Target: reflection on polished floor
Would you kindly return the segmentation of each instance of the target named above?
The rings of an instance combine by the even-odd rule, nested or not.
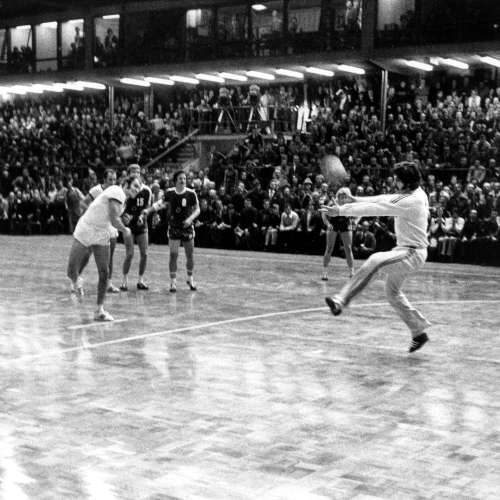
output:
[[[410,336],[385,301],[382,281],[373,282],[347,313],[334,319],[324,306],[323,297],[335,291],[348,275],[344,261],[335,260],[328,283],[320,282],[321,261],[319,257],[196,250],[198,292],[193,293],[181,285],[176,295],[168,293],[168,247],[151,247],[149,272],[150,292],[131,292],[109,297],[109,309],[118,321],[105,325],[92,322],[96,275],[93,262],[86,272],[86,297],[82,303],[72,302],[64,275],[70,237],[0,237],[0,242],[0,358],[1,390],[0,435],[0,499],[298,499],[499,499],[500,475],[500,297],[498,293],[500,269],[468,266],[428,264],[420,275],[407,282],[406,292],[435,324],[428,330],[432,341],[412,357],[406,353]],[[117,281],[124,252],[119,246],[115,263]]]

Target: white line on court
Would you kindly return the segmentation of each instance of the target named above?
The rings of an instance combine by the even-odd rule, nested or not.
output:
[[[64,349],[46,351],[36,354],[27,355],[4,361],[3,365],[7,364],[28,361],[56,355],[60,355],[77,351],[99,348],[105,346],[119,344],[165,335],[190,331],[206,329],[223,325],[239,323],[273,317],[291,315],[313,313],[328,310],[328,307],[317,307],[315,308],[309,308],[281,311],[234,318],[184,327],[137,335],[90,344]],[[476,304],[495,303],[499,304],[500,300],[481,300],[459,300],[425,301],[414,302],[415,305],[438,305],[461,304]],[[353,304],[350,308],[362,308],[388,306],[388,302],[378,302],[374,303]],[[487,358],[470,358],[476,360],[480,359],[485,362],[500,363],[500,360],[491,360]],[[377,346],[364,346],[367,347],[380,348]]]
[[[117,319],[119,320],[107,321],[109,322],[97,321],[89,323],[71,326],[68,327],[69,330],[75,330],[89,328],[89,327],[102,326],[113,325],[119,323],[127,322],[129,320],[127,319]]]
[[[288,264],[315,264],[316,259],[319,263],[322,256],[311,255],[309,259],[305,259],[303,254],[298,254],[296,259],[274,257],[263,255],[265,256],[260,257],[248,255],[236,255],[217,253],[210,253],[201,251],[198,249],[198,255],[211,258],[212,257],[228,259],[253,261],[260,262],[266,262]],[[424,273],[438,275],[451,275],[460,276],[465,275],[468,277],[494,278],[500,276],[491,272],[479,273],[476,272],[470,273],[464,270],[463,271],[457,270],[439,270],[424,268],[419,270],[419,274]],[[168,250],[164,251],[154,250],[148,249],[150,254],[164,255],[164,256],[168,257]],[[335,257],[343,262],[345,260]]]

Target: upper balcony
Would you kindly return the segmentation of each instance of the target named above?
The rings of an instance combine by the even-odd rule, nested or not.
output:
[[[262,0],[258,3],[246,0],[230,2],[217,0],[203,2],[152,2],[124,3],[119,6],[95,7],[89,11],[75,9],[49,14],[0,20],[0,74],[32,73],[73,69],[106,68],[116,66],[144,66],[172,63],[238,58],[254,58],[346,50],[355,51],[361,49],[362,5],[361,0],[348,1],[340,0]]]
[[[450,44],[464,44],[470,42],[486,42],[500,39],[500,1],[486,0],[378,0],[377,8],[376,35],[375,46],[380,47],[397,47],[413,45]]]

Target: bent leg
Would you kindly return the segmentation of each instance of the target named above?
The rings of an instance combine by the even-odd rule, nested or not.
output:
[[[93,251],[98,273],[97,300],[97,306],[103,306],[107,287],[108,273],[109,262],[110,254],[110,245],[96,245],[92,247]]]
[[[331,259],[335,244],[337,235],[337,232],[332,230],[331,231],[327,230],[326,235],[326,245],[325,252],[323,258],[323,268],[327,268]]]
[[[139,248],[140,253],[139,274],[139,279],[143,279],[142,278],[146,270],[147,265],[148,253],[148,232],[144,232],[146,233],[141,234],[136,237]]]
[[[84,270],[88,264],[88,263],[90,259],[91,251],[88,247],[86,255],[83,258],[80,264],[78,274],[81,275]]]
[[[187,274],[189,277],[193,275],[194,265],[194,241],[192,238],[191,240],[183,242],[184,250],[185,248],[186,262],[186,268]]]
[[[347,264],[352,273],[354,267],[354,259],[352,249],[352,231],[341,232],[341,238],[343,243],[346,259]]]
[[[116,247],[117,239],[115,238],[111,238],[110,243],[110,256],[109,261],[108,278],[111,282],[113,271],[113,262],[114,252]]]
[[[372,255],[368,258],[362,266],[347,283],[336,296],[341,305],[347,306],[353,298],[361,292],[369,283],[379,270],[391,264],[400,262],[406,258],[408,254],[407,249],[398,249],[386,252],[379,252]]]
[[[176,279],[177,267],[177,262],[180,243],[180,240],[174,240],[170,239],[169,244],[170,250],[169,263],[169,267],[170,277],[172,280]]]
[[[134,254],[134,241],[133,237],[129,240],[125,238],[124,240],[126,255],[124,260],[123,265],[122,271],[124,276],[127,276],[129,272]]]
[[[70,280],[75,283],[80,273],[80,269],[82,268],[82,264],[87,258],[87,262],[90,254],[89,248],[84,246],[84,245],[74,238],[70,252],[67,269],[67,275]]]
[[[394,265],[386,272],[388,273],[385,288],[387,297],[390,304],[395,309],[397,313],[410,330],[413,338],[423,333],[426,328],[430,326],[430,322],[414,307],[411,304],[401,290],[402,285],[407,275],[401,265]]]

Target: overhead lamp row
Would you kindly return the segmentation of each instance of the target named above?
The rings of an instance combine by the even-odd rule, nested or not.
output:
[[[60,93],[65,90],[82,91],[86,89],[104,90],[107,87],[101,83],[86,81],[76,81],[74,82],[43,84],[36,84],[26,85],[22,84],[7,86],[0,86],[0,95],[10,94],[25,95],[30,93],[35,94],[41,94],[44,92],[51,92]]]
[[[416,60],[404,60],[404,63],[409,67],[423,71],[430,72],[437,66],[441,66],[441,65],[463,70],[468,70],[470,66],[468,63],[453,58],[439,57],[430,57],[429,63]],[[489,56],[476,56],[482,62],[495,67],[500,68],[500,59]]]
[[[260,80],[272,81],[276,79],[275,74],[292,78],[299,79],[303,79],[305,75],[302,71],[279,68],[274,73],[252,70],[246,71],[244,75],[239,73],[223,72],[216,74],[199,73],[192,77],[177,75],[162,78],[154,77],[137,78],[125,77],[120,79],[121,84],[134,85],[144,87],[148,87],[152,84],[167,85],[173,85],[178,82],[196,85],[202,81],[206,81],[223,84],[228,80],[243,82],[247,82],[249,78]],[[314,74],[320,76],[333,77],[335,73],[331,70],[317,67],[306,67],[305,73]],[[365,74],[365,69],[343,64],[337,66],[338,70],[355,74],[361,75]]]

